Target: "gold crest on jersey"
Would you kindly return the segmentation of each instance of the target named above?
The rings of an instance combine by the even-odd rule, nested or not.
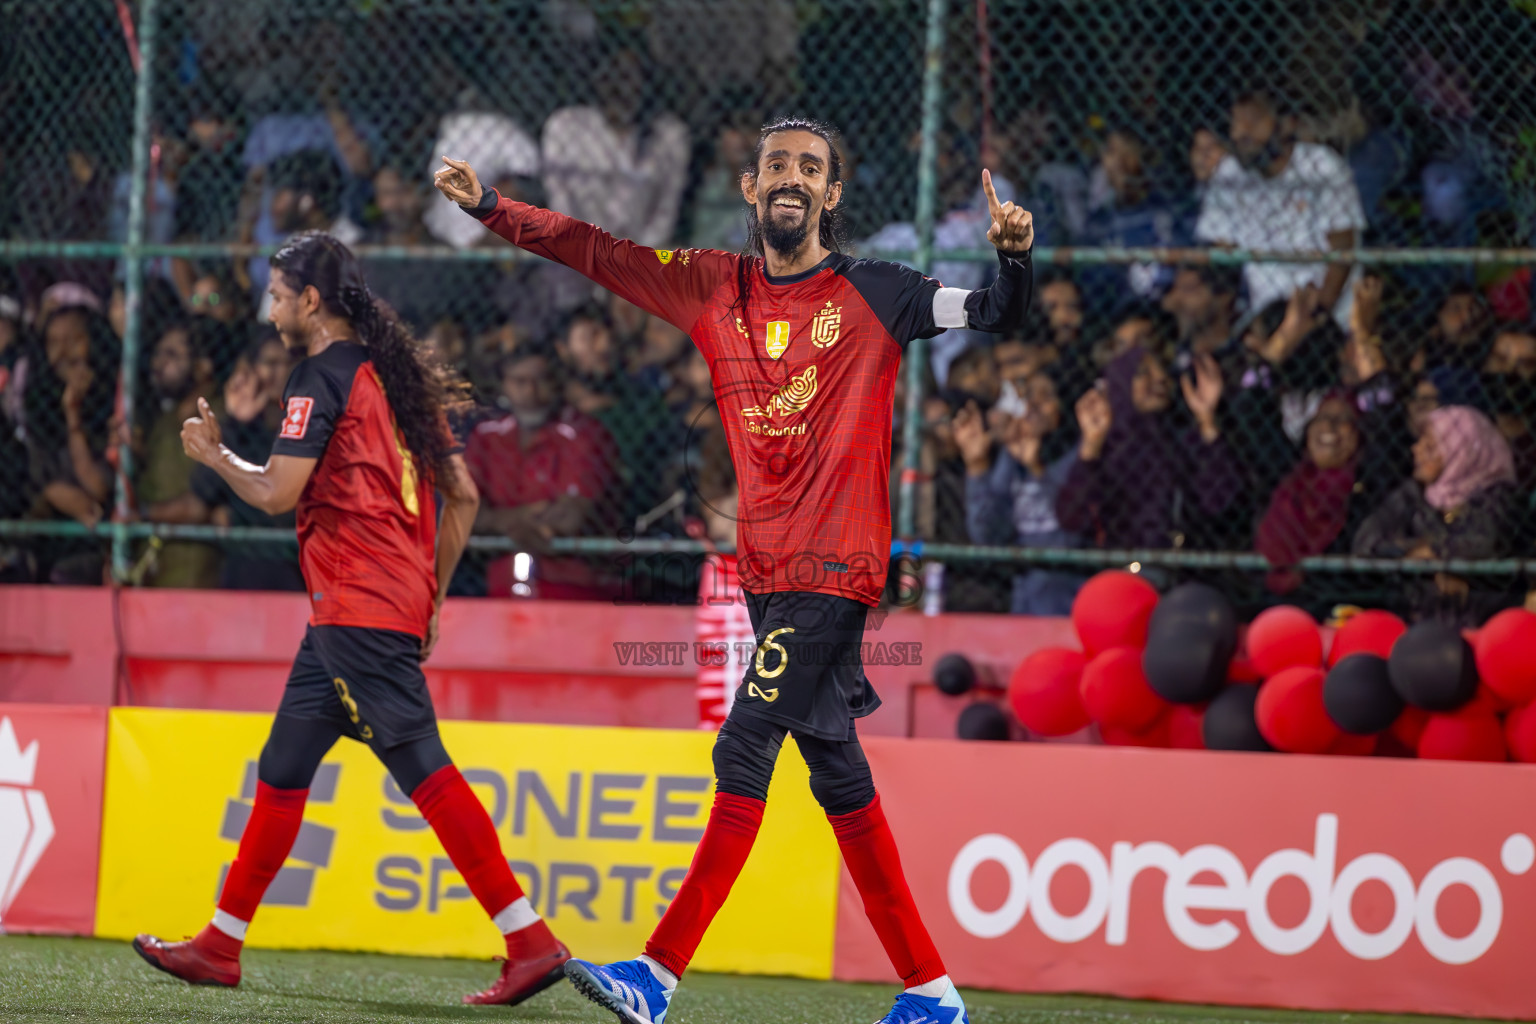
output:
[[[817,367],[813,364],[800,374],[793,377],[776,390],[765,405],[744,407],[742,412],[745,417],[774,417],[803,411],[812,399],[817,389]]]
[[[790,336],[790,324],[786,321],[773,321],[766,324],[765,348],[769,357],[776,360],[781,357],[788,347]]]
[[[811,338],[813,345],[819,348],[829,348],[839,340],[841,320],[841,306],[834,308],[830,299],[824,308],[813,317],[811,328]]]
[[[670,263],[674,255],[674,250],[656,249],[655,253],[660,263],[663,265]]]

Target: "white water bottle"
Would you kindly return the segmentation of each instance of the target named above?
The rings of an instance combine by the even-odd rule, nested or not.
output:
[[[935,616],[943,612],[943,586],[945,566],[942,562],[930,561],[923,566],[923,614],[927,616]]]

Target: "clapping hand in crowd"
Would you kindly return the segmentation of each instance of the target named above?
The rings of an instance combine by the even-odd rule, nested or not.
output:
[[[257,418],[267,406],[272,397],[263,386],[260,376],[253,366],[241,361],[234,369],[224,391],[224,403],[226,414],[234,420],[247,423]]]
[[[1196,420],[1202,440],[1207,444],[1214,443],[1220,434],[1217,418],[1217,411],[1224,392],[1224,381],[1221,369],[1214,357],[1209,354],[1194,355],[1192,373],[1185,373],[1179,380],[1186,404]]]
[[[1383,293],[1383,278],[1374,274],[1364,274],[1353,285],[1353,302],[1350,314],[1350,333],[1357,338],[1368,338],[1377,333]]]
[[[1044,438],[1050,431],[1050,425],[1038,409],[1032,408],[1025,415],[1012,418],[1007,424],[1004,436],[1007,449],[1012,457],[1037,477],[1042,476],[1045,470],[1041,458]]]
[[[1081,434],[1079,453],[1081,459],[1088,462],[1095,461],[1102,455],[1104,446],[1113,423],[1113,412],[1106,393],[1106,385],[1100,380],[1080,398],[1075,405],[1075,412]]]
[[[1270,364],[1278,366],[1294,354],[1308,335],[1326,319],[1329,314],[1322,302],[1321,290],[1315,285],[1307,284],[1297,289],[1290,297],[1284,319],[1272,335],[1255,346],[1257,353]]]

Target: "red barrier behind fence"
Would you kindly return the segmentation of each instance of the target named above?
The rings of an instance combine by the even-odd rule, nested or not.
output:
[[[103,796],[107,708],[52,705],[0,704],[0,931],[91,935],[94,927]]]
[[[900,742],[876,739],[866,746],[920,908],[957,983],[992,989],[1093,992],[1168,1000],[1531,1019],[1536,1016],[1536,989],[1529,984],[1529,955],[1536,946],[1536,843],[1536,767],[1385,759],[1232,754],[1019,744]],[[890,968],[845,874],[840,898],[834,972],[840,979],[890,981]]]
[[[304,595],[207,591],[70,589],[49,587],[0,587],[0,699],[255,711],[275,709],[309,612]],[[441,718],[576,724],[692,728],[697,723],[695,607],[497,599],[451,599],[444,608],[441,641],[426,670]],[[992,615],[923,615],[872,611],[865,640],[875,647],[867,671],[886,705],[860,727],[867,735],[953,736],[955,718],[969,700],[944,697],[928,683],[932,665],[944,652],[960,651],[1001,681],[1023,657],[1040,645],[1076,644],[1068,621]],[[890,664],[889,651],[915,643],[920,664]],[[113,622],[114,600],[120,616],[122,675],[117,679],[118,648]],[[666,657],[644,657],[642,644],[661,644]]]
[[[0,701],[106,705],[112,703],[118,651],[114,628],[112,592],[103,588],[0,586]]]

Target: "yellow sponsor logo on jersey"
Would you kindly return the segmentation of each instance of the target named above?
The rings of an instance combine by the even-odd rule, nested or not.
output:
[[[818,389],[816,367],[813,363],[800,374],[793,377],[778,389],[764,405],[743,407],[742,414],[747,417],[774,417],[804,411]]]
[[[790,324],[786,321],[775,321],[766,323],[766,332],[765,345],[767,353],[772,359],[779,359],[788,347],[790,336]]]
[[[812,320],[811,338],[813,345],[819,348],[827,348],[838,342],[840,335],[841,307],[834,308],[830,299],[824,308],[815,315]]]

